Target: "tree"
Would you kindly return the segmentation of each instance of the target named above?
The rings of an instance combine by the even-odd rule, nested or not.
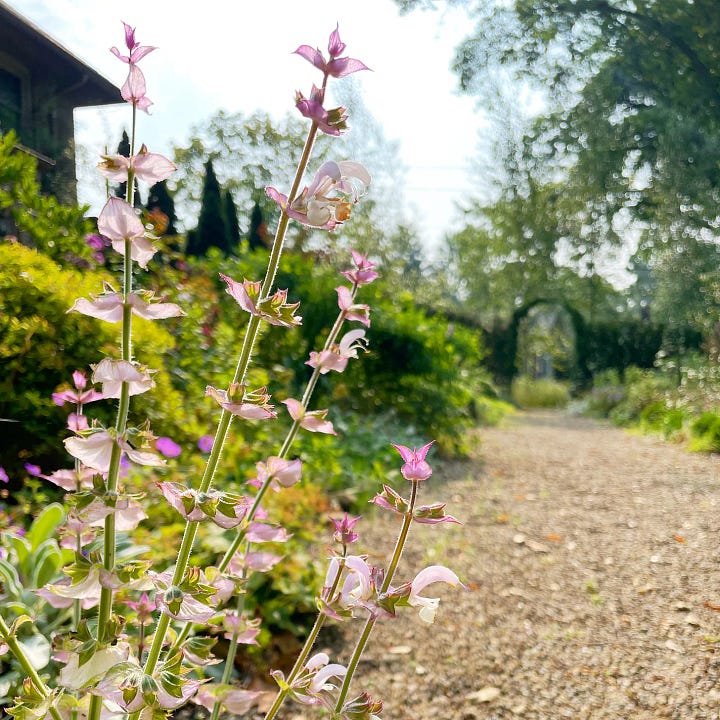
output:
[[[497,81],[521,83],[544,98],[543,114],[527,129],[520,156],[503,158],[510,176],[518,167],[538,185],[559,184],[568,202],[557,210],[565,213],[564,224],[575,228],[567,237],[569,255],[576,258],[590,247],[596,252],[604,246],[622,243],[632,234],[639,238],[636,261],[646,266],[663,281],[645,285],[663,290],[649,305],[679,310],[670,298],[684,296],[682,312],[685,317],[716,316],[718,309],[711,289],[717,283],[717,228],[720,224],[720,164],[720,17],[715,0],[516,0],[464,3],[476,26],[456,50],[455,67],[462,89],[492,101]],[[429,5],[417,0],[398,0],[403,10]],[[688,284],[700,284],[691,299],[683,288]],[[674,266],[682,266],[684,273],[665,272]]]
[[[176,235],[178,232],[176,225],[177,219],[173,197],[167,186],[167,181],[164,180],[151,186],[148,193],[148,198],[146,206],[147,213],[159,212],[166,220],[166,226],[163,234],[172,235]]]
[[[197,226],[192,234],[188,234],[188,241],[186,249],[186,254],[194,256],[204,256],[211,247],[217,247],[226,255],[229,251],[227,226],[224,213],[221,189],[213,167],[213,163],[211,159],[204,164],[205,173],[202,191],[201,206]]]
[[[238,219],[238,214],[237,209],[230,191],[223,192],[223,212],[226,229],[226,245],[229,251],[237,251],[241,236]]]
[[[269,242],[268,231],[264,219],[262,209],[260,203],[256,200],[253,205],[253,208],[250,217],[250,226],[247,238],[250,251],[254,251],[258,249],[268,247]]]
[[[126,157],[130,156],[131,150],[129,137],[127,131],[123,130],[122,136],[117,148],[117,154]],[[114,192],[115,196],[126,200],[127,192],[127,181],[116,185]],[[142,205],[137,179],[134,182],[134,187],[133,204],[135,208],[140,208]]]

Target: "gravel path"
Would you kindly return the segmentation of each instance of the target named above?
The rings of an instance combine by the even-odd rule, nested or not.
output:
[[[480,431],[476,457],[465,463],[435,464],[435,474],[425,487],[421,502],[448,500],[448,511],[465,521],[464,526],[415,526],[399,575],[408,580],[426,563],[448,564],[472,588],[467,593],[434,586],[443,599],[434,626],[424,626],[411,608],[376,630],[352,692],[366,690],[384,700],[383,720],[577,719],[720,719],[720,461],[715,457],[691,455],[676,446],[556,412],[519,414],[500,427]],[[365,547],[391,549],[396,523],[382,513],[364,528]],[[344,627],[350,638],[361,627],[358,621]],[[287,717],[301,718],[297,706]],[[384,550],[370,560],[383,560]]]

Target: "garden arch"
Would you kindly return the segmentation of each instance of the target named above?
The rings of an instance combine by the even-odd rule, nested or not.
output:
[[[509,383],[517,373],[515,364],[518,351],[518,336],[522,322],[534,308],[543,305],[556,306],[562,309],[567,315],[571,323],[575,336],[575,358],[574,367],[569,369],[570,377],[583,381],[590,377],[588,362],[587,325],[581,313],[566,301],[562,299],[550,297],[542,297],[525,303],[514,312],[507,326],[492,332],[489,344],[491,355],[489,359],[497,379],[504,383]]]

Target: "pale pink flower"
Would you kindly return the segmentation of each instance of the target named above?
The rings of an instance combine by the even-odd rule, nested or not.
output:
[[[67,663],[60,673],[59,682],[63,687],[72,690],[79,690],[91,684],[101,678],[115,666],[125,663],[129,657],[129,647],[127,643],[121,642],[114,646],[99,649],[84,663],[80,664],[78,653],[71,653]]]
[[[68,469],[64,469],[55,471],[49,475],[42,475],[43,478],[68,491],[76,491],[86,489],[91,489],[93,486],[93,478],[96,473],[92,468],[86,467],[81,467],[79,471]]]
[[[168,570],[162,573],[150,572],[150,577],[156,589],[156,601],[158,609],[176,620],[199,623],[206,623],[217,611],[197,599],[187,592],[182,592],[172,585],[172,572]],[[180,593],[178,597],[174,597],[176,593]]]
[[[299,401],[291,398],[282,401],[286,406],[291,417],[295,421],[299,421],[299,426],[311,432],[317,432],[327,434],[336,434],[330,421],[325,420],[328,410],[323,410],[307,411]]]
[[[302,472],[302,463],[300,459],[288,460],[272,456],[265,462],[259,462],[256,464],[258,481],[262,484],[267,480],[271,478],[283,487],[290,487],[300,481]]]
[[[288,539],[287,531],[282,527],[254,521],[256,522],[250,522],[246,531],[246,537],[249,542],[259,543],[270,542],[286,542]]]
[[[145,236],[146,232],[142,223],[132,207],[125,201],[116,197],[110,197],[98,217],[98,231],[110,240],[114,249],[123,256],[125,252],[125,241],[129,240],[131,244],[131,259],[136,260],[142,269],[147,269],[147,264],[156,252],[156,248],[152,244]]]
[[[93,366],[93,382],[102,384],[102,390],[104,398],[119,398],[123,383],[127,383],[130,396],[144,393],[155,387],[154,381],[147,370],[141,369],[132,363],[124,360],[113,360],[105,358],[97,365]]]
[[[131,171],[134,177],[149,184],[154,184],[167,179],[176,170],[176,166],[171,161],[161,154],[148,152],[147,146],[143,144],[138,154],[128,157],[121,155],[101,155],[103,161],[98,166],[100,173],[111,181],[121,183],[127,182]]]
[[[234,635],[237,635],[236,642],[248,645],[259,645],[256,639],[260,632],[261,618],[250,619],[245,615],[240,616],[235,612],[227,612],[223,619],[223,627],[226,631],[224,637],[229,640],[232,640]]]
[[[283,557],[272,553],[261,551],[253,551],[246,554],[241,563],[235,565],[235,570],[232,569],[234,560],[229,564],[230,571],[240,576],[244,567],[251,571],[262,572],[267,572],[279,562],[283,559]]]
[[[289,204],[288,197],[271,187],[266,188],[267,195],[275,201],[288,216],[303,224],[318,228],[331,230],[349,218],[352,204],[357,202],[371,181],[370,175],[360,163],[349,161],[335,162],[331,161],[323,164],[319,169],[311,185],[306,188]]]
[[[330,349],[319,352],[312,351],[306,364],[314,368],[319,368],[320,374],[325,374],[330,371],[343,372],[349,359],[356,359],[358,350],[366,350],[365,330],[357,329],[345,334],[338,344],[334,344]]]
[[[122,320],[124,305],[122,295],[114,291],[110,286],[106,284],[104,293],[98,296],[90,296],[94,299],[78,298],[68,312],[75,311],[88,316],[114,323]],[[127,297],[127,303],[131,308],[132,314],[150,320],[163,319],[185,315],[184,311],[176,304],[159,302],[154,300],[154,293],[150,291],[145,291],[140,293],[130,293]]]
[[[340,286],[335,289],[338,295],[338,306],[344,314],[344,318],[349,321],[359,321],[367,327],[370,327],[369,306],[365,304],[355,304],[353,294],[349,288],[345,286]]]
[[[245,387],[236,383],[231,385],[228,391],[217,389],[211,386],[207,386],[205,395],[211,397],[223,408],[234,415],[249,420],[259,420],[277,418],[276,413],[272,411],[273,406],[268,404],[270,397],[265,391],[265,387],[249,392],[245,392]]]
[[[296,326],[301,324],[302,318],[294,314],[300,303],[287,303],[287,290],[277,290],[273,295],[266,298],[260,298],[261,285],[260,281],[250,281],[245,278],[241,284],[220,272],[220,276],[227,284],[226,292],[239,304],[242,309],[251,314],[261,318],[274,325],[288,327]]]
[[[442,582],[454,587],[461,583],[456,574],[444,566],[434,565],[421,570],[412,582],[408,602],[412,606],[420,608],[419,616],[422,621],[429,624],[433,624],[440,599],[436,598],[429,598],[419,595],[425,587],[436,582]]]
[[[419,449],[415,448],[411,450],[405,446],[392,444],[393,446],[400,454],[404,462],[401,471],[404,478],[409,481],[424,481],[432,475],[432,470],[425,460],[425,458],[429,449],[435,441],[431,441]]]
[[[243,521],[252,504],[252,500],[244,496],[226,493],[211,489],[204,493],[200,493],[181,484],[170,482],[158,482],[157,485],[168,502],[188,521],[197,522],[208,519],[224,529],[235,527]]]
[[[232,715],[245,716],[251,708],[258,704],[259,699],[268,694],[267,692],[244,690],[230,685],[206,684],[199,689],[192,701],[210,711],[214,709],[216,703],[220,702],[227,712]]]
[[[83,414],[73,413],[69,413],[67,421],[67,428],[76,433],[82,432],[88,429],[89,425],[87,417]]]
[[[96,470],[101,473],[108,473],[113,446],[116,442],[127,455],[130,460],[138,464],[159,467],[165,465],[165,460],[161,458],[155,453],[136,449],[131,446],[124,439],[116,439],[108,430],[101,430],[86,436],[78,436],[67,438],[63,441],[67,451],[87,466]]]
[[[148,108],[154,103],[146,96],[146,83],[144,75],[140,69],[134,64],[130,64],[127,78],[121,89],[121,96],[125,101],[134,105],[139,109],[149,114]]]

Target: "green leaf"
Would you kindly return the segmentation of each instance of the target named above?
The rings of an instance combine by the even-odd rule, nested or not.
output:
[[[61,569],[63,565],[63,555],[54,539],[50,539],[43,543],[35,554],[35,566],[32,575],[32,586],[38,588],[42,587],[54,580],[61,574]]]
[[[33,551],[37,549],[41,543],[51,537],[58,526],[63,521],[65,514],[61,505],[54,503],[41,510],[42,511],[33,522],[25,537],[32,547]]]

